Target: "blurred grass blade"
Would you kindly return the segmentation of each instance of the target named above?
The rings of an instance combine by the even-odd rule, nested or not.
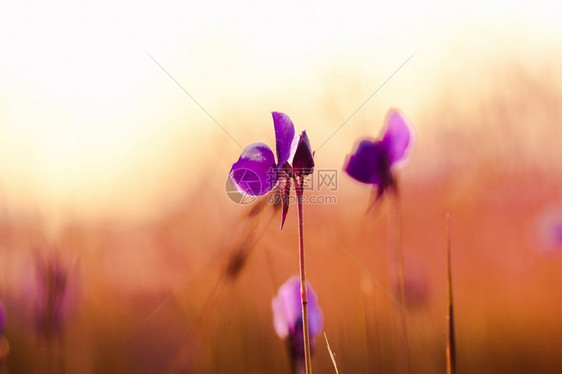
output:
[[[335,355],[331,349],[330,347],[326,333],[324,331],[324,335],[326,342],[328,351],[334,367],[336,374],[340,374],[339,373],[336,361]]]
[[[451,229],[450,214],[448,213],[446,217],[447,222],[446,226],[447,248],[447,277],[448,299],[448,313],[447,311],[448,329],[446,351],[447,374],[456,374],[455,349],[454,315],[452,283],[451,260]]]

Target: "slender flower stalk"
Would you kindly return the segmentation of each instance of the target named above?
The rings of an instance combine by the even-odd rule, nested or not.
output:
[[[361,290],[363,305],[363,315],[365,327],[367,349],[370,354],[368,355],[367,372],[372,373],[379,373],[382,371],[381,366],[381,344],[379,329],[379,320],[377,316],[376,309],[377,304],[374,300],[373,287],[370,279],[363,279],[361,282]]]
[[[453,302],[452,280],[451,261],[451,228],[450,215],[447,213],[447,224],[446,228],[447,244],[447,274],[448,308],[447,315],[448,325],[448,329],[446,351],[446,364],[447,374],[456,374],[455,345],[454,317]]]
[[[398,189],[398,187],[396,187],[393,194],[394,205],[393,210],[393,221],[391,226],[393,226],[393,243],[395,248],[396,260],[396,266],[398,286],[399,296],[399,300],[404,306],[406,301],[405,288],[404,259],[402,240],[402,222],[400,200]]]
[[[393,242],[395,257],[396,279],[398,287],[398,299],[404,307],[406,304],[405,280],[404,261],[404,257],[402,241],[402,222],[400,200],[397,179],[394,180],[393,199],[394,204],[392,221],[390,226],[392,231],[391,238]],[[408,335],[408,326],[405,313],[400,313],[399,318],[400,330],[400,340],[398,350],[402,359],[400,359],[400,373],[410,373],[410,355]]]
[[[298,213],[299,252],[300,275],[301,297],[303,331],[304,333],[304,354],[306,373],[308,374],[312,373],[309,329],[308,312],[308,301],[306,283],[305,260],[304,240],[303,199],[303,189],[304,177],[297,177],[295,183],[295,188],[297,197]]]

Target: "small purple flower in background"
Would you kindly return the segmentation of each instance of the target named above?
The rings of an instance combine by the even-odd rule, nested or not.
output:
[[[430,300],[430,292],[431,290],[428,283],[428,278],[422,267],[414,267],[410,266],[408,271],[404,277],[404,283],[405,301],[408,308],[418,308],[423,306]],[[399,279],[395,279],[393,282],[393,288],[397,295],[400,291]]]
[[[562,254],[562,206],[552,206],[542,213],[538,220],[538,234],[540,243],[540,247],[545,253],[558,254],[558,255]]]
[[[558,225],[553,225],[551,233],[552,235],[552,242],[559,246],[558,247],[562,248],[562,221],[557,224]]]
[[[272,112],[276,141],[277,163],[272,150],[266,144],[259,142],[248,145],[241,154],[237,162],[233,164],[229,174],[230,183],[241,193],[253,197],[266,195],[279,183],[283,205],[283,210],[281,228],[282,228],[286,217],[289,205],[289,196],[292,178],[301,178],[313,172],[314,165],[313,154],[306,131],[302,131],[300,137],[296,133],[292,121],[286,114],[278,112]]]
[[[380,140],[374,140],[366,139],[362,140],[356,150],[346,161],[345,170],[348,175],[360,182],[377,186],[377,191],[376,200],[378,200],[388,188],[396,192],[397,187],[396,180],[393,172],[403,165],[407,158],[413,143],[414,132],[401,113],[396,110],[390,110],[385,121],[385,130]]]
[[[272,301],[272,306],[274,318],[274,327],[277,334],[280,338],[286,340],[288,345],[293,364],[298,366],[304,363],[303,331],[301,302],[300,281],[298,277],[294,276],[286,281],[280,288],[276,296]],[[313,341],[314,337],[320,334],[323,328],[323,315],[318,303],[316,294],[307,281],[309,329],[311,340],[311,349],[313,349]]]
[[[75,300],[75,296],[76,284],[70,284],[76,281],[75,277],[71,274],[66,266],[58,255],[55,254],[45,259],[37,255],[35,262],[35,280],[33,296],[34,308],[33,313],[36,329],[39,335],[48,340],[61,335],[64,328],[65,321],[70,313]]]

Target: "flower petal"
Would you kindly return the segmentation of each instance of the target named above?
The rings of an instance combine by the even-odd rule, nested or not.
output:
[[[295,131],[294,125],[288,115],[280,112],[272,112],[272,115],[274,123],[276,141],[277,165],[281,166],[290,160],[296,149],[296,142],[298,138]]]
[[[414,133],[412,128],[403,116],[398,110],[390,110],[385,120],[386,126],[386,130],[383,137],[382,142],[386,148],[389,156],[390,163],[393,164],[406,159],[413,142]]]
[[[300,286],[300,281],[297,276],[293,276],[286,281],[280,288],[276,296],[272,302],[272,307],[274,315],[274,327],[279,337],[283,339],[287,337],[290,333],[295,333],[294,329],[299,328],[302,333],[302,324],[296,325],[298,321],[302,321],[302,312]],[[318,303],[316,294],[308,282],[306,282],[307,286],[307,290],[309,314],[309,331],[311,339],[320,334],[323,328],[323,315]]]
[[[294,328],[295,324],[302,314],[300,296],[300,282],[298,277],[293,276],[280,287],[276,296],[272,301],[272,306],[274,317],[274,327],[277,334],[281,339],[285,339]]]
[[[349,158],[344,169],[349,176],[360,182],[368,184],[383,184],[389,177],[389,161],[386,149],[380,141],[373,141],[366,139],[361,142],[356,150]]]
[[[313,338],[321,333],[323,329],[323,322],[324,324],[323,315],[321,309],[318,303],[317,296],[315,292],[312,288],[308,282],[307,283],[308,311],[309,321],[309,329],[310,337]]]
[[[232,185],[236,187],[239,192],[252,196],[260,196],[264,195],[273,189],[277,182],[277,174],[275,170],[275,161],[273,153],[269,147],[263,143],[254,143],[247,146],[243,151],[238,161],[232,165],[229,175]]]
[[[312,174],[314,169],[314,161],[313,154],[308,137],[305,130],[301,133],[296,151],[294,155],[292,166],[293,166],[293,170],[296,175],[305,175]]]

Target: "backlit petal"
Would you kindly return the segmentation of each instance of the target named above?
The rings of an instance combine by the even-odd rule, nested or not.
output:
[[[269,147],[263,143],[254,143],[247,146],[243,151],[238,161],[232,165],[229,175],[231,183],[236,187],[239,192],[252,196],[260,196],[264,195],[273,189],[277,182],[277,177],[275,169],[275,161],[273,153]]]
[[[277,165],[281,166],[286,162],[291,160],[296,148],[296,142],[298,138],[295,131],[294,125],[288,115],[280,112],[272,112],[274,124],[276,141]]]
[[[406,159],[413,143],[414,131],[400,112],[396,110],[391,110],[387,115],[385,122],[386,129],[383,136],[382,142],[387,150],[388,156],[391,164],[397,163]]]
[[[385,147],[378,141],[362,140],[357,149],[349,158],[346,163],[344,170],[350,176],[360,182],[368,184],[381,184],[388,178],[389,170],[389,162]]]
[[[301,133],[296,151],[294,155],[292,166],[293,166],[293,170],[296,175],[305,175],[312,174],[314,169],[314,161],[313,154],[308,137],[305,130]]]
[[[279,337],[285,339],[291,333],[295,333],[294,329],[299,327],[302,332],[302,325],[296,323],[302,320],[302,312],[300,286],[300,281],[298,277],[293,276],[282,285],[272,303],[272,307],[274,315],[274,327]],[[316,294],[307,281],[307,290],[309,314],[309,330],[311,339],[320,334],[323,328],[323,317],[322,312],[319,306]]]

